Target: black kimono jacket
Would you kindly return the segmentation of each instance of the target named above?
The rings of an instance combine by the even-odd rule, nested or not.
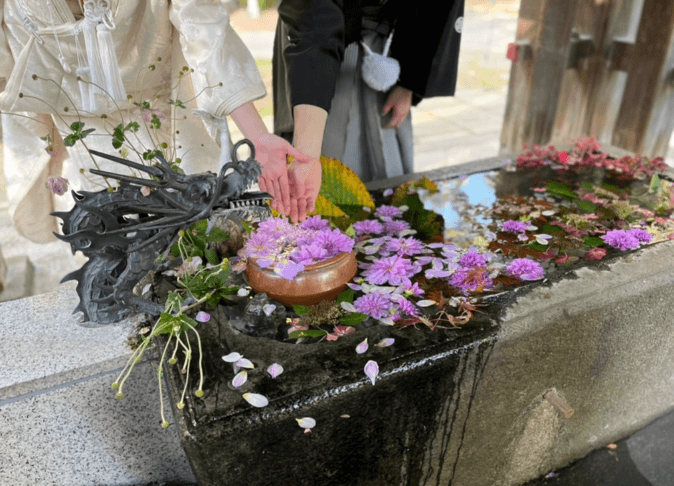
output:
[[[293,131],[292,107],[299,104],[308,104],[329,110],[345,49],[350,42],[360,41],[363,21],[363,8],[373,0],[282,0],[278,8],[279,14],[273,57],[273,78],[275,123],[275,133],[286,136]],[[400,62],[401,74],[397,84],[412,91],[414,105],[427,97],[453,95],[456,85],[458,58],[463,17],[464,0],[445,0],[438,2],[399,0],[388,0],[382,8],[382,16],[395,30],[389,55]]]

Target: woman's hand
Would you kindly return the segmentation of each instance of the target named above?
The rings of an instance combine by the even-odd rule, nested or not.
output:
[[[321,187],[322,171],[321,163],[319,159],[312,159],[308,162],[301,162],[296,159],[288,166],[290,191],[292,195],[291,200],[290,218],[293,223],[304,221],[307,217],[307,214],[315,210],[315,204]]]
[[[383,107],[381,113],[381,117],[385,116],[392,111],[391,118],[382,128],[397,128],[403,123],[409,114],[412,103],[412,91],[397,85],[389,94]]]

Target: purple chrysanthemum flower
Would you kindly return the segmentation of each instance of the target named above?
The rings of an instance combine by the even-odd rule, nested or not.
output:
[[[365,314],[377,319],[384,318],[390,314],[391,306],[390,298],[377,293],[371,293],[360,297],[354,301],[353,305],[359,313]]]
[[[506,268],[508,274],[522,280],[538,280],[544,278],[544,271],[542,267],[538,262],[525,258],[518,258],[509,263]]]
[[[293,280],[297,275],[305,270],[305,266],[303,264],[294,262],[289,260],[288,261],[278,262],[274,268],[274,272],[284,278],[288,280]]]
[[[487,255],[481,254],[478,251],[476,247],[471,247],[468,251],[459,258],[459,264],[463,267],[469,268],[470,267],[484,267],[489,259]]]
[[[410,295],[419,296],[424,294],[425,292],[423,289],[419,288],[419,286],[417,282],[411,284],[411,282],[407,282],[403,284],[403,289],[406,294]]]
[[[244,256],[248,258],[254,258],[269,257],[278,251],[278,246],[275,240],[270,235],[263,233],[253,233],[248,240],[244,248]]]
[[[396,300],[396,301],[399,306],[401,312],[407,315],[411,316],[415,316],[419,315],[419,311],[418,307],[408,300],[401,296]]]
[[[642,243],[649,243],[653,240],[653,235],[646,230],[644,229],[638,228],[634,228],[636,229],[629,230],[628,233],[635,237]]]
[[[353,227],[355,231],[358,236],[365,234],[378,234],[384,232],[384,227],[379,221],[373,220],[365,220],[354,223]]]
[[[397,254],[401,256],[409,256],[421,253],[425,250],[425,245],[419,240],[412,237],[406,238],[392,238],[387,241],[383,247],[383,251]]]
[[[611,230],[601,237],[609,246],[625,251],[635,249],[640,246],[640,240],[629,232],[625,230]]]
[[[319,231],[330,227],[330,222],[322,218],[318,215],[310,217],[300,224],[301,229],[306,229]]]
[[[306,265],[310,265],[324,260],[328,258],[328,251],[323,247],[316,244],[311,244],[309,245],[305,245],[299,248],[293,253],[290,256],[293,261]]]
[[[280,234],[286,234],[292,230],[293,226],[289,223],[287,219],[273,217],[259,223],[258,233],[266,233],[279,235]]]
[[[507,220],[502,225],[502,229],[505,231],[515,233],[524,233],[529,226],[530,226],[530,222],[525,222],[513,220]]]
[[[393,236],[398,236],[401,232],[406,230],[410,228],[410,224],[405,221],[401,220],[394,220],[385,222],[384,229],[387,234]]]
[[[313,239],[313,243],[326,249],[329,258],[342,252],[349,253],[353,250],[354,240],[337,229],[332,230],[327,229],[317,232]]]
[[[402,211],[398,207],[387,205],[382,205],[377,208],[375,212],[375,216],[382,218],[398,218],[402,217]]]
[[[452,271],[446,270],[444,266],[444,261],[439,258],[434,258],[432,264],[432,268],[425,271],[425,276],[427,279],[436,278],[444,278],[450,276],[452,273]]]
[[[493,286],[493,281],[485,267],[474,267],[472,268],[462,268],[455,272],[449,279],[449,284],[458,288],[465,294],[491,289]]]
[[[363,277],[370,283],[377,285],[385,285],[383,284],[398,285],[411,281],[409,279],[414,273],[414,268],[409,259],[396,255],[375,260],[372,264],[371,263],[363,273]]]

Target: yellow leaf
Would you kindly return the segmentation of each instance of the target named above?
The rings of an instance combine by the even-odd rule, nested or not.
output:
[[[318,214],[324,217],[343,217],[347,215],[338,207],[321,194],[319,194],[316,203],[316,210],[312,214]]]
[[[338,206],[362,206],[374,207],[374,202],[371,197],[364,184],[356,174],[348,167],[338,160],[325,157],[321,157],[322,171],[322,181],[320,193],[329,201]]]

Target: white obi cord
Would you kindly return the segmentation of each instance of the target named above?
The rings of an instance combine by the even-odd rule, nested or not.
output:
[[[96,113],[101,108],[105,106],[110,99],[117,101],[125,101],[127,95],[122,81],[111,32],[115,27],[111,9],[110,0],[86,0],[84,4],[84,19],[79,22],[74,32],[78,49],[78,67],[76,72],[82,79],[79,84],[84,110]],[[82,60],[81,51],[77,37],[81,31],[84,38],[87,62],[85,66]],[[88,78],[88,82],[82,81]]]

